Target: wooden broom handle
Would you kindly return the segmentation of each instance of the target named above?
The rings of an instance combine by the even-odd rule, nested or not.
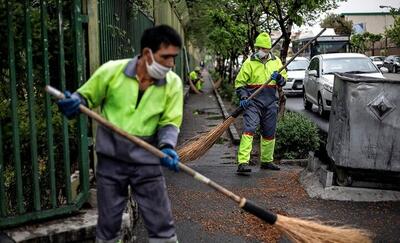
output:
[[[323,28],[320,32],[305,45],[287,62],[278,70],[279,73],[287,67],[294,59],[310,45],[315,40],[327,29],[325,28]],[[252,99],[253,98],[261,92],[263,88],[267,86],[272,80],[270,77],[264,84],[260,87],[251,95],[250,95],[248,99]],[[231,116],[236,118],[243,110],[243,108],[239,107],[231,114]]]
[[[164,153],[152,145],[133,135],[125,131],[114,125],[100,115],[81,104],[79,106],[81,112],[85,114],[99,123],[105,127],[127,139],[137,145],[152,153],[154,155],[160,158],[166,157]],[[188,174],[192,176],[196,179],[208,185],[238,203],[244,200],[238,196],[225,188],[199,173],[187,166],[179,162],[178,165],[181,170]],[[45,90],[50,94],[54,96],[59,99],[65,98],[64,94],[60,91],[49,85],[46,85]]]

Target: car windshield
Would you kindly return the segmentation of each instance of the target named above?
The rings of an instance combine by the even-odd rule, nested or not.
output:
[[[385,59],[382,57],[373,57],[373,59],[371,60],[376,61],[382,61]]]
[[[292,61],[287,67],[288,72],[289,71],[302,70],[306,70],[308,66],[309,62],[305,60],[296,60]]]
[[[375,66],[369,58],[337,58],[333,59],[325,59],[323,62],[323,74],[331,74],[336,72],[343,73],[373,73],[378,72],[377,68]]]

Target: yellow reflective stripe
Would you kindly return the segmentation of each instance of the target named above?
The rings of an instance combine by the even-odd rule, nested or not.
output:
[[[251,149],[252,151],[253,136],[251,135],[246,134],[242,134],[240,143],[238,151],[238,162],[239,164],[244,163],[249,163],[250,159]]]
[[[274,151],[275,143],[275,139],[270,140],[262,139],[261,138],[260,145],[260,152],[261,162],[272,162],[273,160]]]

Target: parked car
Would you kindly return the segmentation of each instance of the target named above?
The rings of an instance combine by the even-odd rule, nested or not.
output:
[[[309,64],[309,60],[307,58],[303,57],[296,57],[287,67],[288,80],[287,80],[286,84],[283,88],[284,93],[287,94],[302,94],[303,86],[303,80],[305,76],[305,71],[307,68]]]
[[[400,56],[396,55],[391,55],[387,57],[386,57],[383,63],[383,67],[386,67],[389,71],[390,72],[396,73],[397,72],[400,70]]]
[[[384,56],[371,56],[369,57],[375,65],[379,68],[381,68],[383,66],[383,62],[385,58]]]
[[[322,54],[314,56],[311,60],[308,68],[305,73],[303,96],[304,106],[306,110],[311,110],[313,104],[317,105],[319,115],[323,116],[327,116],[331,109],[331,105],[334,80],[334,73],[349,73],[367,77],[384,78],[381,72],[372,62],[370,58],[362,54],[354,53],[335,53],[333,54]]]

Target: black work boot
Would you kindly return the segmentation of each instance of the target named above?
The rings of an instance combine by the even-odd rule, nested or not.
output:
[[[237,173],[249,173],[251,172],[251,168],[247,165],[249,164],[245,164],[243,163],[238,165]]]
[[[267,162],[269,163],[261,163],[261,169],[277,170],[281,170],[279,169],[281,168],[272,162]]]

